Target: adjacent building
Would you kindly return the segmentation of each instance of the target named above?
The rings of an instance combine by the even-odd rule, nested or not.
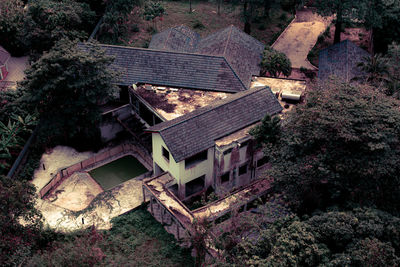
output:
[[[354,43],[348,40],[343,41],[320,51],[319,58],[319,67],[318,76],[320,80],[325,80],[331,76],[335,76],[340,78],[349,83],[352,79],[362,77],[366,74],[356,65],[361,62],[365,62],[371,56],[368,52],[354,44]]]

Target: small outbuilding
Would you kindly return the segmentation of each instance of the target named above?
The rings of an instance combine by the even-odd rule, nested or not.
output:
[[[8,73],[8,62],[11,56],[1,45],[0,47],[0,80],[1,80],[5,79]]]
[[[333,75],[338,77],[348,82],[354,78],[361,77],[365,74],[357,65],[361,62],[365,62],[371,55],[365,50],[361,48],[352,42],[348,40],[343,41],[320,51],[319,56],[319,64],[318,79],[324,80]]]

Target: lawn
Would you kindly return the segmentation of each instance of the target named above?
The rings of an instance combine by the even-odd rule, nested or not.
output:
[[[217,4],[208,2],[199,2],[193,1],[192,6],[193,12],[189,14],[189,5],[188,1],[164,1],[163,4],[167,13],[161,20],[157,20],[154,28],[153,22],[144,20],[141,15],[142,11],[140,8],[136,8],[131,12],[128,24],[129,29],[128,34],[120,44],[138,47],[147,47],[151,39],[152,34],[162,31],[171,27],[177,26],[182,24],[188,26],[197,32],[203,37],[230,25],[234,25],[240,29],[244,29],[244,23],[242,19],[242,5],[234,5],[227,3],[221,4],[221,14],[217,15]],[[270,19],[266,20],[262,15],[262,9],[256,10],[254,12],[251,35],[266,44],[270,44],[274,41],[290,22],[293,16],[289,13],[277,8],[270,11]]]

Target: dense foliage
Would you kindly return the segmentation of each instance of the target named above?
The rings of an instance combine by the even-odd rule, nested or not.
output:
[[[88,37],[88,32],[90,32],[94,26],[95,22],[95,13],[89,9],[89,5],[69,0],[65,1],[39,0],[37,1],[33,1],[29,4],[23,30],[26,45],[32,50],[39,53],[47,51],[58,41],[63,38],[67,38],[71,40],[77,39],[77,38],[82,40]]]
[[[88,44],[87,52],[77,47],[76,43],[66,40],[62,40],[49,52],[45,54],[27,70],[27,78],[20,85],[20,89],[25,93],[24,99],[30,110],[37,109],[40,116],[42,132],[53,133],[48,138],[47,143],[52,144],[53,141],[63,142],[73,140],[79,144],[86,141],[91,145],[98,140],[98,125],[101,119],[99,105],[109,100],[118,88],[115,84],[116,74],[107,67],[112,63],[112,58],[106,56],[96,45]]]
[[[190,255],[190,252],[181,248],[175,241],[173,236],[165,232],[162,226],[146,211],[140,209],[113,219],[113,228],[109,231],[96,231],[93,227],[89,230],[73,234],[50,244],[49,248],[33,256],[29,261],[29,266],[193,266],[193,260]]]
[[[276,190],[283,193],[291,206],[301,213],[333,205],[346,205],[350,202],[355,202],[364,205],[375,205],[383,209],[399,214],[400,184],[399,175],[400,169],[400,119],[399,102],[366,85],[362,87],[328,80],[328,83],[315,86],[309,93],[305,104],[297,106],[281,123],[281,130],[276,143],[266,143],[266,152],[270,159],[273,166],[269,173],[274,179],[274,185]],[[261,127],[270,127],[265,122]]]
[[[134,7],[141,5],[141,0],[114,0],[112,1],[107,1],[106,9],[100,28],[99,32],[101,37],[101,42],[116,44],[120,43],[122,38],[124,38],[128,31],[128,17]]]
[[[35,190],[33,186],[26,181],[22,182],[7,178],[7,177],[0,175],[0,264],[3,266],[15,266],[22,265],[28,256],[36,249],[41,238],[41,217],[35,208],[35,202],[34,198]],[[21,225],[22,221],[26,226]]]
[[[337,211],[319,212],[308,218],[300,219],[292,214],[269,224],[255,222],[254,228],[233,247],[225,247],[225,255],[229,263],[234,263],[238,266],[396,266],[400,264],[400,237],[399,233],[400,219],[389,214],[378,210],[358,208],[350,211]]]
[[[263,52],[263,57],[261,63],[261,72],[264,73],[268,72],[271,76],[275,77],[279,77],[282,74],[287,77],[290,76],[290,75],[292,71],[290,59],[283,53],[276,50],[268,46],[266,46]]]
[[[20,55],[24,53],[26,49],[24,45],[21,41],[22,36],[21,33],[22,25],[23,27],[24,15],[23,2],[16,0],[2,0],[0,3],[0,35],[1,45],[8,51],[14,55]]]

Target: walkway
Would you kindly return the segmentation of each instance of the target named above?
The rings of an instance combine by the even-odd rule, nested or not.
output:
[[[306,67],[308,69],[316,69],[307,59],[307,55],[316,43],[319,35],[324,32],[331,22],[331,18],[324,18],[312,13],[311,9],[310,10],[298,11],[294,20],[279,37],[272,46],[273,48],[286,54],[291,61],[293,69],[294,68]]]

